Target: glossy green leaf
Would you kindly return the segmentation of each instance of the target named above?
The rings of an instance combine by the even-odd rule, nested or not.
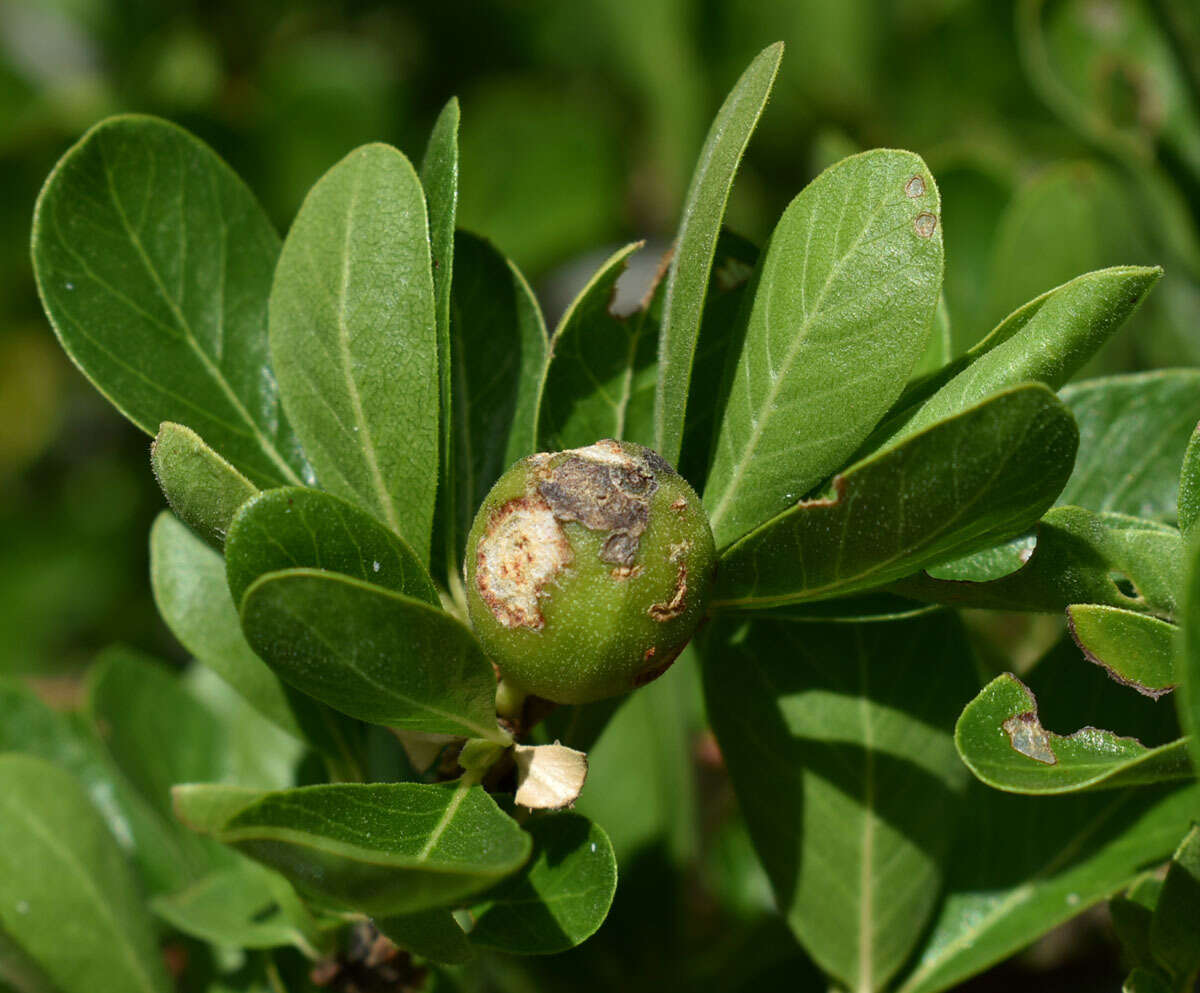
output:
[[[1150,930],[1151,950],[1156,958],[1181,984],[1194,986],[1200,966],[1200,884],[1200,828],[1193,826],[1178,848],[1170,864],[1159,895]]]
[[[1071,795],[1052,799],[1013,795],[976,783],[969,795],[954,854],[949,863],[945,899],[910,974],[897,988],[899,993],[931,993],[958,988],[958,984],[1032,943],[1051,929],[1127,885],[1140,870],[1167,856],[1187,829],[1200,801],[1196,788],[1170,790],[1155,788]],[[1053,804],[1053,816],[1047,816],[1047,804]]]
[[[979,779],[994,788],[1016,793],[1051,794],[1149,784],[1193,778],[1187,743],[1181,740],[1155,748],[1147,748],[1134,738],[1123,738],[1112,732],[1088,727],[1065,737],[1046,730],[1040,720],[1037,702],[1030,690],[1016,677],[1006,673],[992,680],[964,709],[955,729],[955,743],[964,762]]]
[[[487,241],[462,231],[456,234],[456,266],[451,309],[451,345],[453,376],[453,438],[459,545],[453,566],[457,571],[474,515],[491,486],[512,463],[536,451],[537,394],[547,359],[548,340],[541,308],[520,271]]]
[[[850,456],[900,394],[909,373],[925,350],[940,291],[943,263],[939,197],[932,175],[919,156],[903,151],[877,150],[848,158],[822,173],[786,209],[771,237],[718,437],[704,496],[719,549],[726,546],[803,496]]]
[[[1037,535],[1035,530],[1031,530],[1005,542],[927,569],[928,575],[938,580],[958,580],[974,582],[986,582],[1004,577],[1020,569],[1028,559],[1036,545]]]
[[[6,973],[11,953],[34,966],[59,993],[164,993],[171,988],[134,875],[108,829],[76,779],[46,760],[23,755],[0,755],[0,974]]]
[[[204,867],[173,821],[167,823],[138,792],[82,722],[50,709],[22,684],[4,679],[0,684],[0,752],[20,752],[50,761],[71,774],[83,787],[125,855],[137,869],[145,889],[152,893],[173,891],[185,885]]]
[[[926,382],[910,400],[920,405],[906,413],[901,427],[893,422],[888,431],[892,439],[909,435],[974,404],[990,394],[1024,382],[1039,381],[1056,390],[1062,387],[1070,378],[1130,316],[1162,275],[1162,269],[1125,266],[1085,274],[1032,300],[1010,315],[986,338],[963,357]]]
[[[252,949],[294,946],[314,959],[319,956],[313,945],[320,939],[318,922],[284,879],[254,863],[239,859],[235,866],[211,874],[180,892],[156,898],[150,905],[154,913],[177,930],[199,940],[227,947]]]
[[[353,504],[324,492],[302,488],[282,488],[263,492],[240,508],[226,541],[226,576],[235,603],[241,601],[249,585],[262,574],[293,568],[311,568],[350,576],[437,605],[439,597],[427,572],[410,547],[392,531]]]
[[[59,162],[39,197],[34,219],[33,258],[43,304],[65,350],[99,389],[128,419],[153,436],[163,421],[187,424],[256,485],[312,482],[311,471],[280,407],[267,344],[267,297],[279,252],[279,237],[245,184],[206,145],[173,124],[149,116],[127,115],[107,119],[90,130]]]
[[[242,503],[259,491],[256,487],[190,429],[182,425],[166,422],[160,428],[151,449],[151,464],[159,485],[176,515],[216,548],[221,549],[234,515]]]
[[[894,592],[923,600],[996,610],[1037,610],[1054,614],[1074,603],[1099,603],[1169,618],[1174,617],[1182,578],[1183,551],[1180,533],[1170,526],[1118,513],[1095,513],[1080,507],[1055,507],[1039,523],[1037,543],[1021,570],[991,583],[963,583],[939,582],[926,576],[914,576],[892,585]]]
[[[1102,514],[1074,507],[1051,509],[1038,526],[1036,547],[1018,572],[990,582],[942,582],[921,574],[895,584],[890,589],[903,595],[935,602],[988,609],[1060,612],[1073,603],[1101,604],[1168,617],[1174,617],[1182,575],[1182,546],[1179,532],[1168,526],[1118,514]]]
[[[525,826],[533,840],[533,853],[523,869],[480,897],[469,909],[476,923],[470,932],[471,944],[514,954],[531,955],[556,954],[574,947],[593,935],[605,920],[617,887],[617,865],[609,839],[601,827],[581,815],[567,812],[544,814],[529,820]]]
[[[298,689],[340,711],[361,720],[410,730],[477,737],[507,742],[507,735],[498,728],[495,713],[495,677],[491,666],[472,634],[454,618],[428,603],[358,580],[308,569],[295,569],[263,575],[249,587],[242,602],[241,615],[248,642],[280,677]]]
[[[1178,629],[1174,625],[1144,614],[1108,606],[1076,604],[1067,608],[1067,618],[1070,631],[1086,658],[1105,669],[1113,679],[1145,695],[1156,699],[1171,691],[1177,683],[1175,671],[1175,642]]]
[[[759,252],[754,244],[724,229],[719,237],[713,258],[689,387],[689,403],[684,428],[683,446],[678,465],[679,471],[698,493],[704,490],[716,432],[732,372],[731,363],[738,357],[756,284],[754,278]]]
[[[1059,396],[1075,416],[1080,432],[1080,446],[1075,469],[1057,503],[1080,506],[1097,511],[1111,511],[1172,523],[1176,520],[1179,465],[1200,417],[1200,370],[1178,369],[1110,377],[1067,386]]]
[[[413,954],[443,964],[459,964],[470,960],[474,955],[474,951],[466,935],[451,911],[441,908],[405,914],[397,914],[377,918],[372,922],[380,932],[401,948]]]
[[[1190,535],[1200,517],[1200,429],[1196,429],[1190,437],[1185,452],[1181,469],[1178,490],[1178,523],[1184,535]]]
[[[744,152],[769,97],[783,54],[783,43],[776,43],[763,50],[742,74],[717,113],[700,154],[685,202],[674,251],[666,279],[661,336],[658,345],[658,377],[654,405],[654,434],[651,446],[673,465],[679,461],[684,435],[690,382],[713,261],[730,191]]]
[[[405,538],[424,562],[428,557],[438,475],[438,353],[434,293],[424,195],[413,167],[399,151],[379,143],[358,148],[325,174],[308,195],[284,243],[270,294],[270,342],[284,404],[325,489],[359,504]]]
[[[609,312],[617,280],[624,270],[630,255],[642,246],[640,242],[625,246],[607,259],[565,312],[553,335],[538,414],[538,448],[549,451],[587,446],[604,437],[650,444],[656,352],[657,321],[646,306],[623,318]]]
[[[953,615],[939,614],[910,621],[864,626],[775,623],[725,624],[704,645],[704,677],[708,711],[754,844],[772,882],[778,906],[810,955],[849,989],[881,990],[913,951],[934,912],[968,777],[954,752],[951,729],[955,714],[976,685],[966,637]]]
[[[438,450],[441,456],[439,482],[439,512],[449,528],[443,532],[450,553],[454,553],[458,543],[454,528],[454,495],[456,476],[451,440],[452,370],[450,327],[456,239],[455,232],[458,195],[458,136],[460,113],[457,97],[451,97],[440,112],[431,132],[420,167],[420,179],[425,192],[428,217],[437,335],[439,410]],[[448,567],[452,568],[455,555],[451,554]]]
[[[174,793],[177,814],[190,827],[220,840],[287,876],[298,888],[343,908],[378,915],[413,912],[450,904],[490,886],[522,866],[530,854],[531,840],[480,787],[453,782],[429,785],[411,783],[326,785],[269,793],[206,785],[179,786]]]
[[[1029,385],[997,395],[851,467],[834,479],[834,497],[798,503],[734,544],[722,557],[713,599],[713,609],[756,609],[841,595],[878,586],[921,568],[988,545],[1028,528],[1051,504],[1071,470],[1076,438],[1073,422],[1061,404],[1045,387]]]

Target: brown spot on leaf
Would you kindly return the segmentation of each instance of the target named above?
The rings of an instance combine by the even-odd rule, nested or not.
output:
[[[919,174],[911,177],[904,186],[905,195],[911,199],[917,199],[924,195],[926,191],[926,185],[923,177]]]
[[[937,216],[927,211],[920,213],[913,221],[915,233],[924,238],[929,238],[934,234],[937,224]]]

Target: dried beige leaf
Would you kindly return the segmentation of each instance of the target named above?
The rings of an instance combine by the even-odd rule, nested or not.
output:
[[[556,744],[534,746],[520,745],[514,746],[514,757],[518,775],[518,786],[515,796],[516,804],[533,809],[559,809],[573,804],[582,790],[588,769],[586,753]]]

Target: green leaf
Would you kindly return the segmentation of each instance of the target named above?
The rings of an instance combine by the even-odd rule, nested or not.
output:
[[[678,465],[679,471],[698,493],[703,491],[724,396],[728,390],[727,377],[732,375],[732,364],[739,354],[756,282],[754,278],[760,252],[754,244],[726,230],[721,231],[713,259],[691,376],[689,396],[696,399],[689,405],[684,426],[683,446]]]
[[[1155,963],[1150,947],[1150,929],[1162,881],[1151,875],[1146,875],[1125,893],[1114,897],[1109,902],[1108,908],[1114,931],[1121,948],[1123,962],[1130,966],[1153,968]]]
[[[939,295],[943,265],[940,202],[932,175],[919,156],[904,151],[878,150],[851,157],[827,169],[791,202],[776,227],[765,255],[745,339],[719,431],[704,498],[720,549],[799,499],[851,455],[899,395],[912,368],[924,352]]]
[[[483,895],[469,908],[476,922],[469,935],[472,944],[513,954],[532,955],[557,954],[579,945],[597,931],[606,918],[617,887],[617,863],[607,835],[599,825],[575,813],[554,813],[536,816],[524,825],[533,839],[533,853],[523,869]]]
[[[296,702],[266,664],[256,655],[244,639],[235,606],[229,594],[223,558],[200,540],[170,513],[161,513],[154,523],[150,535],[151,584],[157,607],[167,626],[190,653],[220,676],[264,716],[303,741],[302,719],[296,712]]]
[[[693,748],[696,735],[703,726],[695,661],[690,646],[663,676],[622,700],[602,701],[575,708],[565,726],[556,726],[554,714],[547,722],[547,737],[588,751],[588,778],[574,809],[605,827],[619,863],[627,864],[649,849],[661,849],[661,857],[677,865],[688,865],[698,856],[700,844],[698,787]]]
[[[1181,579],[1183,553],[1179,532],[1168,526],[1118,514],[1102,514],[1074,507],[1051,509],[1037,527],[1037,544],[1025,565],[1018,572],[990,582],[942,582],[921,574],[892,585],[893,592],[928,601],[988,609],[1040,611],[1056,613],[1075,603],[1101,604],[1168,617],[1174,616]]]
[[[285,241],[270,293],[270,341],[282,398],[325,489],[359,504],[405,538],[424,562],[428,560],[438,474],[438,339],[424,194],[412,166],[400,151],[377,143],[357,149],[326,173],[308,194]]]
[[[211,713],[184,689],[175,676],[161,664],[128,649],[114,648],[104,653],[89,673],[88,712],[98,734],[122,770],[151,804],[168,818],[173,816],[170,795],[171,788],[181,782],[220,781],[225,775],[222,744],[223,730]],[[274,784],[242,784],[262,787]]]
[[[1200,532],[1194,532],[1189,539],[1183,571],[1184,575],[1180,595],[1180,636],[1177,642],[1177,672],[1179,686],[1175,694],[1180,725],[1191,742],[1193,765],[1200,770]]]
[[[986,548],[972,554],[925,570],[933,579],[978,582],[985,582],[1001,578],[1019,570],[1028,559],[1036,545],[1037,537],[1036,531],[1030,530],[1002,544]]]
[[[746,69],[721,106],[711,126],[691,180],[666,281],[661,335],[658,346],[658,377],[654,405],[654,433],[652,447],[674,466],[678,462],[682,447],[690,383],[710,274],[729,195],[743,154],[769,97],[785,47],[779,42],[763,50]]]
[[[915,378],[935,373],[951,362],[955,356],[954,343],[950,316],[947,304],[944,289],[939,298],[933,321],[932,332],[926,351],[910,374]]]
[[[1085,274],[1032,300],[1007,317],[990,335],[971,349],[964,357],[922,383],[908,397],[909,410],[880,429],[893,440],[912,434],[966,408],[997,391],[1033,380],[1058,390],[1130,316],[1162,275],[1162,269],[1125,266]]]
[[[627,317],[614,316],[609,309],[617,280],[624,271],[629,256],[641,246],[640,242],[625,246],[608,258],[567,309],[554,333],[539,404],[538,427],[539,449],[553,451],[587,446],[604,437],[650,444],[656,349],[657,321],[646,305]]]
[[[0,752],[19,752],[45,759],[66,770],[81,784],[120,847],[136,867],[146,889],[152,893],[172,891],[186,885],[203,866],[197,863],[194,849],[179,832],[173,818],[168,825],[134,787],[81,722],[48,708],[24,684],[0,679]]]
[[[1134,968],[1122,985],[1122,993],[1174,993],[1172,987],[1159,973],[1143,968]]]
[[[1059,505],[1075,505],[1098,511],[1112,511],[1170,523],[1176,521],[1179,465],[1200,417],[1200,370],[1180,369],[1125,375],[1087,381],[1068,386],[1059,394],[1076,419],[1081,436],[1075,470],[1059,498]]]
[[[1127,885],[1142,868],[1169,855],[1194,816],[1200,794],[1195,788],[1170,790],[1159,788],[1078,794],[1053,799],[1007,794],[976,783],[969,794],[954,856],[949,862],[946,896],[911,973],[898,988],[898,993],[930,993],[957,988],[958,984],[1032,943],[1051,929]],[[1047,816],[1047,805],[1053,803],[1053,816]]]
[[[405,729],[508,741],[495,718],[495,677],[491,666],[470,631],[446,613],[428,603],[351,578],[307,569],[295,569],[263,575],[248,588],[241,606],[242,623],[249,642],[282,679],[311,696],[359,720]]]
[[[458,134],[460,115],[458,100],[453,96],[444,106],[433,126],[421,164],[420,177],[427,203],[437,335],[439,406],[438,450],[441,457],[439,487],[442,518],[450,527],[445,533],[449,553],[454,553],[458,544],[454,528],[454,487],[456,475],[451,440],[452,369],[450,324],[456,238],[455,233],[458,196]],[[452,568],[456,556],[452,554],[447,566]]]
[[[971,551],[1025,530],[1048,508],[1070,472],[1076,439],[1073,422],[1061,403],[1043,386],[1029,385],[997,395],[855,465],[834,479],[834,497],[798,503],[737,542],[721,558],[712,609],[755,609],[829,597],[875,587],[919,569]]]
[[[302,488],[282,488],[264,492],[241,507],[230,529],[226,545],[226,574],[234,602],[240,602],[250,584],[263,574],[293,568],[312,568],[357,578],[435,605],[439,604],[437,593],[425,568],[404,541],[370,515],[342,499],[320,491]]]
[[[1045,730],[1040,721],[1036,698],[1018,678],[1006,673],[993,679],[964,709],[955,728],[955,743],[964,762],[981,781],[1003,791],[1032,794],[1051,794],[1149,784],[1193,778],[1187,743],[1181,740],[1155,748],[1147,748],[1134,738],[1122,738],[1112,732],[1088,727],[1065,737]]]
[[[66,352],[103,394],[131,421],[153,436],[163,421],[186,423],[257,486],[312,482],[312,474],[280,405],[268,355],[267,299],[280,242],[263,211],[245,185],[206,145],[173,124],[150,117],[123,114],[95,125],[59,162],[40,195],[34,216],[33,257],[42,302]]]
[[[189,826],[224,842],[285,875],[297,888],[345,909],[384,916],[446,906],[486,888],[522,866],[530,854],[531,841],[518,825],[501,811],[482,788],[462,781],[430,785],[409,783],[323,785],[270,793],[207,785],[182,786],[174,791],[177,815]]]
[[[1072,605],[1066,610],[1070,632],[1087,659],[1105,669],[1114,680],[1156,700],[1173,689],[1177,682],[1175,671],[1175,644],[1177,628],[1173,625],[1147,615],[1112,607],[1096,605]]]
[[[1189,438],[1183,459],[1178,488],[1178,523],[1185,536],[1190,536],[1196,522],[1200,517],[1200,428],[1197,428]]]
[[[156,478],[171,507],[179,518],[217,549],[222,547],[229,527],[238,508],[259,490],[190,429],[182,425],[166,422],[161,425],[151,449],[151,463]]]
[[[445,964],[459,964],[469,961],[474,955],[474,951],[465,933],[449,910],[435,909],[406,914],[399,914],[376,918],[373,922],[380,932],[400,947],[415,955]]]
[[[1170,864],[1159,895],[1150,930],[1151,949],[1158,961],[1185,987],[1193,987],[1200,969],[1200,903],[1200,828],[1193,826],[1178,848]]]
[[[485,240],[461,231],[456,234],[454,282],[451,315],[453,387],[453,433],[458,541],[453,568],[458,570],[474,514],[495,481],[512,463],[536,451],[537,395],[547,360],[548,340],[542,312],[534,294],[516,267]]]
[[[198,940],[234,948],[255,949],[294,946],[314,959],[319,955],[313,947],[319,936],[318,922],[284,879],[254,863],[239,859],[235,866],[209,875],[181,891],[154,899],[150,905],[153,912],[174,928]]]
[[[933,916],[968,777],[955,755],[950,729],[959,707],[975,686],[969,648],[957,619],[945,613],[903,622],[858,626],[765,622],[722,626],[703,645],[705,689],[709,714],[753,840],[773,886],[779,907],[810,956],[849,989],[881,990],[909,956]]]
[[[295,784],[297,777],[306,775],[301,762],[310,757],[306,746],[258,713],[242,696],[210,669],[195,662],[180,675],[181,683],[192,698],[203,704],[223,729],[222,756],[223,782],[272,788],[284,788]],[[330,775],[338,774],[336,770],[330,770]]]
[[[111,834],[76,779],[46,760],[23,755],[0,755],[0,972],[7,972],[10,947],[39,970],[55,990],[67,993],[164,993],[171,988],[135,878]]]

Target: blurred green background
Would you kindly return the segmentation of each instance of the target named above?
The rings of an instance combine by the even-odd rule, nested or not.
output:
[[[1200,9],[1195,0],[836,0],[442,0],[432,3],[194,0],[0,0],[0,664],[0,672],[36,676],[44,691],[69,697],[81,666],[113,640],[183,660],[156,616],[148,593],[146,531],[163,502],[148,469],[148,439],[124,422],[67,362],[41,313],[27,254],[33,202],[55,159],[93,122],[118,111],[148,112],[175,119],[214,146],[246,180],[284,231],[310,184],[356,144],[383,139],[418,157],[434,117],[451,94],[462,101],[460,225],[489,237],[523,268],[554,313],[613,244],[640,237],[661,251],[671,240],[692,165],[713,113],[744,66],[764,45],[781,38],[787,46],[781,75],[734,191],[727,223],[761,244],[784,205],[825,165],[860,148],[897,145],[923,154],[942,187],[947,263],[945,293],[956,348],[966,348],[1023,301],[1083,271],[1117,263],[1161,263],[1168,273],[1150,300],[1090,372],[1200,363]],[[759,979],[797,967],[793,947],[762,909],[770,903],[738,822],[725,816],[732,800],[712,769],[691,678],[685,669],[621,712],[626,743],[677,723],[688,749],[663,757],[658,780],[632,787],[617,781],[593,789],[621,855],[646,867],[628,874],[607,932],[625,943],[629,969],[647,973],[705,945],[696,975],[715,988],[736,988],[721,963],[740,961],[761,942]],[[691,909],[647,943],[634,906],[669,866],[696,859],[700,840],[671,826],[674,804],[700,802],[704,844],[703,891],[681,891]],[[722,943],[708,940],[703,899],[756,923]],[[581,962],[620,985],[601,949],[587,946],[544,974],[569,978]]]

